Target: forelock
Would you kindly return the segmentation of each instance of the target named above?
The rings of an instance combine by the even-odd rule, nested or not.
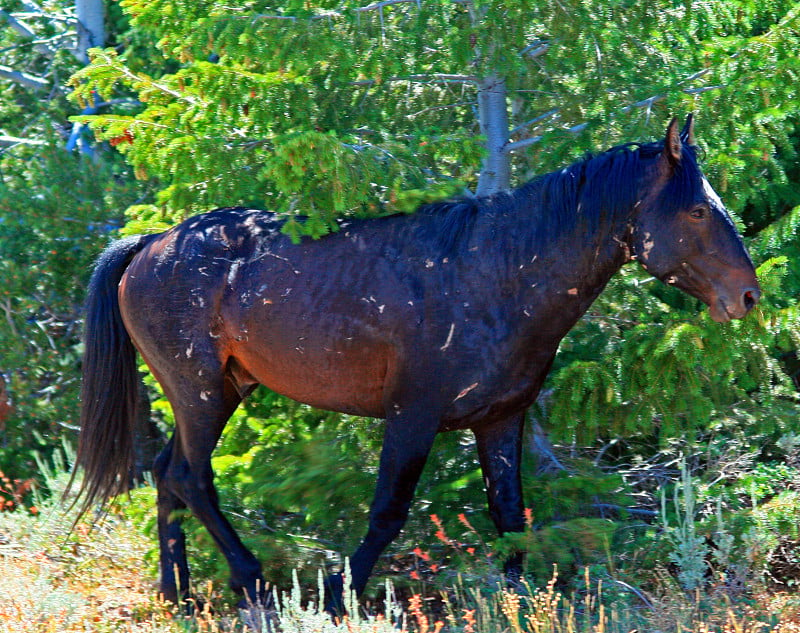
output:
[[[720,197],[704,175],[702,178],[703,191],[713,211],[722,214],[722,215],[730,225],[735,227],[733,220],[728,213],[724,204]]]

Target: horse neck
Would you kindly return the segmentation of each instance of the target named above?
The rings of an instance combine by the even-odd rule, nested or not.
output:
[[[610,279],[630,257],[629,244],[630,225],[635,209],[634,196],[607,216],[602,216],[594,209],[564,208],[557,209],[541,208],[541,184],[531,183],[510,194],[514,201],[507,211],[487,214],[488,220],[483,228],[483,244],[493,244],[497,251],[496,258],[503,263],[506,284],[518,285],[523,293],[537,295],[543,284],[552,292],[577,298],[584,310],[602,290]],[[490,239],[504,234],[506,239]]]

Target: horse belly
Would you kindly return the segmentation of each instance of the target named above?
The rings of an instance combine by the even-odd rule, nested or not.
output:
[[[390,356],[385,346],[367,345],[357,350],[323,346],[319,348],[313,347],[304,341],[298,341],[293,349],[272,348],[256,349],[252,346],[243,346],[233,354],[237,362],[257,382],[278,393],[316,408],[350,414],[381,418],[386,415],[383,404]]]

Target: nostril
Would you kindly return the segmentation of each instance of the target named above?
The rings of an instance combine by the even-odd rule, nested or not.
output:
[[[743,294],[743,302],[745,307],[748,311],[752,309],[757,303],[760,297],[760,290],[756,288],[746,290]]]

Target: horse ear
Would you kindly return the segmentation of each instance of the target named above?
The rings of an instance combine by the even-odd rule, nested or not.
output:
[[[667,129],[663,153],[670,165],[676,165],[680,162],[682,154],[682,142],[680,134],[678,132],[678,123],[677,118],[673,118],[670,123]]]
[[[696,145],[695,137],[694,132],[694,118],[693,113],[689,113],[683,128],[680,134],[680,138],[684,143],[692,146]]]

